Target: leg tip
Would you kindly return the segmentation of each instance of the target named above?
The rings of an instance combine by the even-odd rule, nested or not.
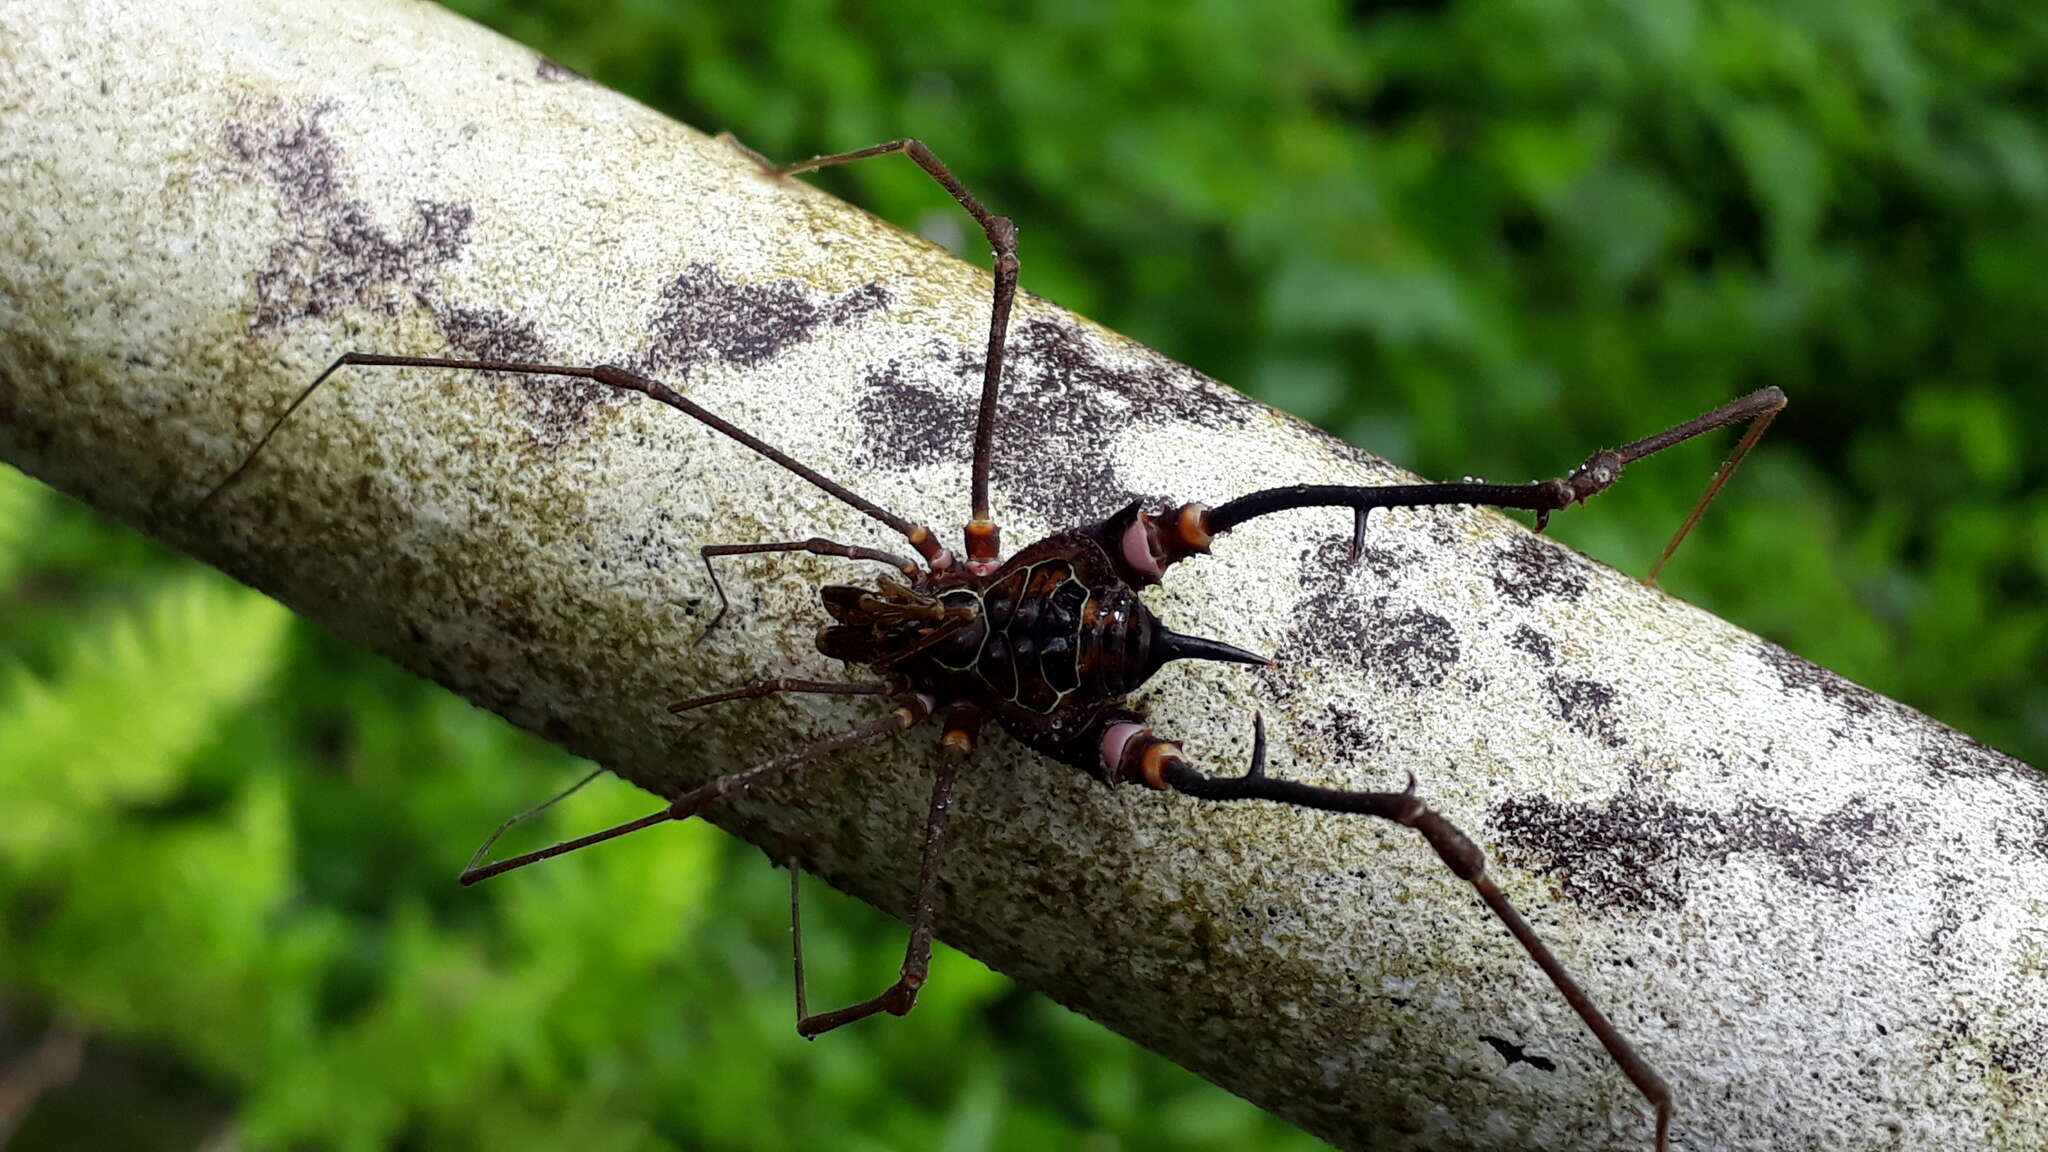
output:
[[[769,174],[778,177],[782,175],[780,170],[764,156],[742,142],[731,131],[720,131],[713,139],[728,146],[752,160]]]

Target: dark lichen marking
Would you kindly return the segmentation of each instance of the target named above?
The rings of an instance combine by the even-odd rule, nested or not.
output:
[[[1385,738],[1378,726],[1369,716],[1363,716],[1352,710],[1327,705],[1309,727],[1310,731],[1324,739],[1333,758],[1346,762],[1380,751],[1385,745]]]
[[[1295,609],[1295,622],[1273,655],[1284,665],[1334,660],[1361,661],[1368,649],[1369,638],[1363,635],[1366,611],[1357,598],[1340,592],[1318,592],[1299,602]]]
[[[365,307],[393,315],[410,306],[424,307],[435,319],[451,352],[476,358],[549,362],[557,359],[534,324],[505,311],[459,307],[444,300],[438,284],[439,269],[460,257],[469,242],[475,216],[468,204],[416,201],[412,218],[397,236],[379,226],[368,203],[349,194],[342,149],[321,122],[333,107],[324,103],[299,116],[275,109],[228,127],[225,146],[234,168],[260,176],[273,186],[289,233],[274,245],[256,280],[257,309],[251,327],[260,332]],[[632,366],[675,379],[701,364],[723,362],[751,368],[779,355],[826,325],[844,325],[887,306],[890,296],[879,283],[819,299],[794,280],[748,285],[728,281],[715,267],[695,262],[662,289],[655,303],[650,345]],[[605,407],[625,401],[619,393],[593,384],[564,380],[510,390],[525,411],[538,447],[559,448]]]
[[[1552,675],[1543,681],[1556,716],[1584,735],[1595,737],[1611,748],[1622,747],[1626,742],[1618,733],[1612,709],[1618,698],[1617,692],[1609,685],[1597,681]]]
[[[1566,548],[1537,536],[1516,533],[1495,553],[1490,574],[1492,582],[1503,598],[1518,606],[1529,606],[1541,597],[1548,596],[1570,601],[1579,600],[1588,588],[1588,580],[1579,559]]]
[[[472,358],[520,361],[531,361],[546,354],[547,345],[532,324],[503,310],[448,307],[438,315],[450,348]]]
[[[304,212],[342,201],[339,148],[319,122],[335,108],[331,101],[322,101],[296,120],[283,117],[279,108],[268,109],[264,122],[249,120],[230,123],[225,134],[225,148],[236,163],[265,177],[292,206]]]
[[[1814,821],[1782,809],[1748,800],[1727,811],[1703,808],[1652,798],[1630,789],[1600,804],[1565,803],[1541,795],[1514,799],[1496,806],[1491,815],[1504,863],[1556,879],[1567,898],[1585,907],[1624,912],[1680,909],[1687,903],[1685,870],[1693,866],[1720,867],[1735,855],[1754,855],[1771,863],[1789,879],[1817,888],[1846,893],[1861,891],[1881,865],[1878,849],[1899,839],[1903,828],[1895,813],[1861,797]]]
[[[2048,794],[2044,794],[2035,804],[2011,805],[1995,822],[1994,833],[1997,850],[2002,853],[2020,858],[2037,857],[2048,863]]]
[[[1966,916],[1960,896],[1969,890],[1972,878],[1953,872],[1945,872],[1934,879],[1932,885],[1938,893],[1934,901],[1937,922],[1925,938],[1923,951],[1919,958],[1922,964],[1930,968],[1940,969],[1948,966],[1954,939],[1965,927],[1981,918],[1980,914]]]
[[[1390,548],[1374,546],[1362,546],[1359,551],[1357,563],[1374,576],[1381,587],[1396,588],[1400,585],[1396,574],[1416,561],[1413,555]],[[1348,533],[1341,537],[1344,547],[1348,549],[1350,538]]]
[[[378,224],[368,202],[349,195],[342,149],[321,122],[334,106],[325,102],[298,116],[276,108],[227,127],[225,146],[234,169],[259,176],[275,189],[287,234],[273,245],[255,280],[256,309],[250,328],[267,333],[301,320],[329,318],[356,309],[372,309],[392,316],[413,305],[432,314],[450,351],[471,357],[543,361],[552,359],[547,343],[531,323],[500,310],[463,308],[444,301],[437,274],[466,250],[474,223],[474,211],[466,204],[416,200],[409,223],[395,236]],[[509,393],[528,416],[535,444],[546,449],[561,446],[602,407],[620,399],[597,386],[565,381],[548,387],[519,386]]]
[[[1421,608],[1391,610],[1386,596],[1364,601],[1360,595],[1342,590],[1316,592],[1297,606],[1296,619],[1278,655],[1285,660],[1330,660],[1354,663],[1384,683],[1418,690],[1439,688],[1461,658],[1462,646],[1457,631],[1445,617]]]
[[[2000,1018],[1982,1019],[1965,1009],[1942,1012],[1929,1021],[1939,1030],[1936,1051],[1940,1056],[1957,1059],[1970,1067],[1970,1076],[1982,1076],[1992,1067],[2002,1074],[2003,1086],[2014,1098],[2025,1098],[2048,1086],[2048,1024],[2035,1020],[2011,1021],[2005,1034],[1987,1039],[1983,1033],[2008,1021]],[[1963,877],[1950,877],[1963,887],[1968,883]]]
[[[1211,431],[1248,424],[1261,410],[1257,404],[1162,358],[1146,355],[1112,360],[1101,338],[1069,320],[1041,319],[1019,325],[1011,334],[1002,405],[997,418],[992,487],[1004,500],[1066,525],[1098,519],[1135,497],[1154,501],[1219,500],[1234,494],[1140,491],[1117,475],[1113,458],[1116,440],[1144,414],[1170,410],[1176,418]],[[864,461],[874,466],[907,467],[968,462],[982,366],[980,352],[935,344],[920,369],[927,382],[919,382],[902,362],[871,376],[860,406]],[[1199,450],[1191,437],[1187,452]]]
[[[1455,628],[1445,617],[1422,608],[1391,609],[1388,596],[1373,594],[1385,587],[1375,575],[1349,560],[1349,530],[1321,538],[1300,554],[1298,583],[1307,594],[1294,609],[1295,622],[1275,656],[1283,661],[1304,660],[1339,661],[1359,665],[1384,683],[1415,689],[1433,689],[1442,685],[1460,660],[1463,645]]]
[[[974,400],[958,389],[930,387],[910,378],[901,360],[891,360],[885,367],[869,372],[859,405],[864,434],[859,453],[862,465],[892,470],[924,466],[938,461],[970,458],[972,445],[962,447],[973,434]],[[924,349],[931,363],[950,363],[955,374],[965,374],[967,358],[956,348],[933,340]]]
[[[686,375],[701,364],[722,363],[751,369],[812,338],[823,326],[842,326],[886,307],[891,297],[879,283],[864,284],[839,295],[820,298],[791,278],[751,284],[728,280],[715,265],[694,262],[663,287],[656,302],[650,342],[638,365],[651,374]]]
[[[1774,643],[1758,640],[1754,648],[1755,653],[1777,676],[1786,691],[1802,690],[1814,692],[1852,717],[1861,718],[1870,716],[1885,701],[1875,693]]]
[[[1311,594],[1348,588],[1381,592],[1399,589],[1401,572],[1417,564],[1421,558],[1415,550],[1398,544],[1366,544],[1360,547],[1356,560],[1349,554],[1354,537],[1347,517],[1339,510],[1327,517],[1332,522],[1345,521],[1340,529],[1308,537],[1315,542],[1312,548],[1302,552],[1298,578],[1300,587]],[[1376,515],[1368,531],[1368,541],[1374,538],[1372,533],[1383,521]],[[1303,521],[1304,528],[1321,529],[1323,521]]]
[[[1443,616],[1422,609],[1412,609],[1395,615],[1379,616],[1366,626],[1373,639],[1368,667],[1376,667],[1387,677],[1413,688],[1433,688],[1442,684],[1460,657],[1460,643],[1455,629]]]
[[[1845,723],[1833,730],[1838,738],[1857,732],[1872,740],[1883,728],[1872,722],[1883,713],[1910,727],[1920,739],[1915,761],[1938,779],[2004,779],[2025,781],[2048,804],[2048,776],[1954,729],[1922,718],[1912,710],[1772,642],[1757,640],[1752,651],[1775,673],[1785,692],[1810,692],[1841,711]]]
[[[320,122],[333,108],[324,103],[298,118],[231,124],[226,132],[226,150],[236,166],[268,181],[278,192],[278,210],[291,230],[273,245],[256,280],[257,307],[250,326],[258,331],[275,329],[297,320],[331,316],[356,308],[371,308],[393,315],[429,286],[428,272],[456,258],[467,245],[474,215],[468,204],[415,201],[411,218],[396,236],[379,226],[367,202],[346,195],[341,150]]]
[[[1539,1070],[1549,1072],[1556,1070],[1556,1064],[1546,1057],[1530,1053],[1526,1047],[1505,1039],[1488,1035],[1482,1035],[1478,1038],[1493,1048],[1503,1059],[1508,1067],[1520,1063],[1526,1063]]]
[[[1303,550],[1296,568],[1299,587],[1311,596],[1346,595],[1361,601],[1367,594],[1380,592],[1384,587],[1377,582],[1378,572],[1373,572],[1374,580],[1369,581],[1361,577],[1359,566],[1349,559],[1349,550],[1352,534],[1348,524],[1343,531],[1317,537],[1312,547]]]
[[[507,374],[493,374],[525,412],[533,444],[543,449],[556,449],[571,440],[602,407],[625,402],[626,397],[610,389],[583,380],[550,379],[543,382]],[[552,360],[547,343],[530,322],[503,310],[440,306],[434,313],[450,351],[469,358],[537,362]]]
[[[1921,745],[1916,760],[1938,777],[1962,779],[2004,779],[2023,780],[2035,787],[2042,802],[2048,805],[2048,775],[1984,745],[1966,734],[1940,724],[1926,724],[1923,730]]]
[[[1989,1045],[1989,1054],[1994,1064],[2010,1077],[2048,1080],[2042,1073],[2048,1072],[2048,1023],[2034,1021],[2023,1025],[2017,1034]],[[2041,1087],[2043,1083],[2033,1083],[2026,1086],[2028,1091]]]
[[[1556,663],[1554,643],[1550,638],[1527,624],[1520,624],[1509,637],[1508,642],[1511,646],[1531,656],[1547,667]]]
[[[691,263],[660,290],[655,301],[649,344],[628,366],[677,387],[700,367],[719,363],[745,369],[757,367],[812,339],[824,328],[844,326],[888,307],[892,297],[882,284],[870,282],[836,295],[816,293],[794,278],[752,283],[731,281],[714,264]]]

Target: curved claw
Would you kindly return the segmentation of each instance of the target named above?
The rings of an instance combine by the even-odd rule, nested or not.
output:
[[[782,175],[777,166],[763,155],[741,141],[731,131],[721,131],[713,138],[717,141],[725,144],[753,160],[756,164],[769,174],[778,177]]]
[[[1348,552],[1349,562],[1356,563],[1362,554],[1363,542],[1367,527],[1369,508],[1360,506],[1354,510],[1354,529]]]

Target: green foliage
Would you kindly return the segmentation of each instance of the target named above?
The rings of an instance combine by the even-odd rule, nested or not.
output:
[[[98,632],[81,635],[55,675],[43,679],[16,668],[0,692],[0,804],[10,815],[0,832],[0,854],[12,864],[40,872],[77,866],[105,833],[96,822],[117,807],[161,802],[179,785],[184,763],[251,695],[273,667],[287,616],[282,608],[252,593],[227,593],[216,580],[187,575],[154,591],[142,620],[116,619]]]
[[[1024,284],[1428,474],[1534,477],[1768,383],[1794,403],[1667,577],[1677,593],[2035,762],[2048,761],[2048,391],[2035,384],[2048,305],[2048,10],[2033,3],[1781,0],[1465,0],[1459,3],[1023,4],[457,0],[455,5],[599,80],[781,158],[919,134],[1023,231]],[[5,472],[0,474],[0,988],[32,1017],[65,1013],[130,1062],[125,1087],[95,1074],[34,1112],[20,1147],[189,1147],[225,1125],[250,1147],[767,1148],[1310,1147],[1313,1141],[944,951],[916,1018],[803,1045],[790,1031],[783,876],[705,828],[667,829],[470,892],[451,884],[475,836],[581,774],[567,759]],[[1617,566],[1640,572],[1691,503],[1722,445],[1698,445],[1651,462],[1554,530]],[[819,1002],[872,993],[900,957],[901,927],[814,890],[808,916]],[[882,160],[819,178],[886,217],[957,238],[958,214],[914,167]],[[607,779],[521,830],[511,850],[642,811],[646,799]]]

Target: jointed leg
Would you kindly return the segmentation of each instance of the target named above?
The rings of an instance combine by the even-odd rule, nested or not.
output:
[[[1653,436],[1617,448],[1597,452],[1562,478],[1522,485],[1459,483],[1382,486],[1301,485],[1267,490],[1240,497],[1212,509],[1198,509],[1200,528],[1205,537],[1225,532],[1253,518],[1285,510],[1313,507],[1347,507],[1355,509],[1353,551],[1358,550],[1367,512],[1376,508],[1479,504],[1536,511],[1538,531],[1547,526],[1549,513],[1584,501],[1615,484],[1625,466],[1684,441],[1731,424],[1753,422],[1646,579],[1652,582],[1749,450],[1788,401],[1778,388],[1766,388]]]
[[[1458,877],[1468,882],[1542,970],[1593,1033],[1617,1065],[1657,1111],[1657,1152],[1667,1152],[1669,1127],[1675,1109],[1669,1084],[1637,1053],[1487,875],[1483,851],[1460,830],[1417,798],[1412,775],[1406,790],[1396,793],[1352,792],[1272,779],[1265,774],[1263,721],[1255,720],[1254,752],[1250,766],[1241,778],[1216,778],[1203,775],[1176,754],[1169,759],[1160,774],[1167,787],[1203,800],[1265,800],[1293,806],[1376,816],[1416,829]]]
[[[737,700],[762,698],[770,695],[793,693],[850,695],[881,695],[900,690],[900,685],[883,682],[865,683],[826,682],[787,678],[773,678],[754,681],[741,687],[701,697],[676,702],[668,705],[668,712],[677,714],[716,704]]]
[[[920,571],[914,562],[884,550],[841,544],[818,536],[801,541],[707,546],[700,548],[700,554],[710,580],[720,602],[719,609],[696,642],[700,643],[717,627],[729,609],[729,601],[711,562],[714,557],[782,552],[800,552],[851,559],[869,560],[894,565],[915,582]]]
[[[749,448],[843,502],[903,534],[929,560],[944,554],[928,527],[914,523],[876,505],[658,382],[620,367],[607,365],[593,368],[502,361],[403,356],[350,352],[341,356],[306,387],[273,422],[238,466],[202,498],[194,511],[202,510],[243,475],[282,425],[333,373],[345,366],[425,367],[494,372],[528,376],[552,376],[588,380],[608,387],[638,393],[668,405]]]
[[[909,1013],[928,974],[941,865],[953,786],[957,774],[959,759],[951,755],[941,758],[935,777],[921,854],[919,880],[908,945],[898,981],[880,995],[842,1009],[812,1015],[808,1011],[803,964],[796,872],[792,869],[792,924],[798,1034],[808,1039],[884,1011],[900,1016]]]
[[[1742,438],[1718,469],[1700,499],[1668,543],[1644,579],[1645,583],[1654,586],[1664,568],[1744,458],[1760,439],[1787,402],[1781,390],[1771,388],[1753,394],[1730,406],[1749,405],[1745,412],[1731,417],[1736,420],[1753,420]],[[1716,414],[1710,413],[1702,421]]]
[[[594,769],[563,791],[535,806],[503,821],[478,848],[465,866],[462,874],[466,876],[478,870],[479,865],[498,840],[513,827],[530,819],[579,791],[604,772],[603,767]]]
[[[690,791],[655,813],[605,830],[481,867],[468,869],[460,877],[461,884],[470,885],[503,873],[669,821],[690,819],[716,800],[798,769],[808,767],[831,752],[904,731],[924,719],[932,707],[926,698],[913,696],[912,700],[888,715],[852,731],[818,741],[747,770],[721,777]]]
[[[972,487],[973,517],[967,529],[967,552],[969,560],[995,560],[1000,553],[1000,534],[990,514],[988,492],[993,432],[1009,319],[1012,311],[1019,272],[1015,224],[1008,218],[990,213],[919,139],[902,139],[855,151],[818,157],[772,168],[777,175],[791,175],[896,152],[905,154],[938,182],[982,227],[995,255],[993,298],[989,339],[986,347],[983,388],[977,422],[973,459]]]
[[[805,967],[801,923],[801,870],[793,859],[784,863],[790,874],[790,904],[794,994],[796,1020],[800,1030],[803,1021],[809,1017],[806,989]]]

